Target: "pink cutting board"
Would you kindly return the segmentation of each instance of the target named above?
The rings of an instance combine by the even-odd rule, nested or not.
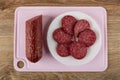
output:
[[[107,70],[106,69],[108,65],[107,56],[108,55],[107,52],[107,15],[106,10],[102,7],[61,7],[53,6],[55,7],[45,6],[46,7],[42,6],[38,7],[20,7],[16,9],[15,13],[14,37],[14,68],[18,71],[38,72],[73,72],[94,72]],[[65,12],[69,12],[70,11],[79,11],[84,13],[92,17],[97,22],[100,27],[102,36],[102,45],[100,50],[96,57],[93,60],[86,64],[78,66],[70,66],[62,64],[54,59],[49,51],[47,46],[47,42],[46,38],[47,30],[51,21],[57,16]],[[43,56],[41,60],[36,63],[32,63],[27,60],[25,53],[25,21],[31,18],[42,14],[43,16],[43,46]],[[17,65],[17,64],[19,61],[23,61],[24,65],[24,67],[23,68],[19,68]]]

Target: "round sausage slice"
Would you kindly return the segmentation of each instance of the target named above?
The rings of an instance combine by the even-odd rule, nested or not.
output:
[[[90,25],[88,21],[83,19],[82,20],[78,20],[75,25],[74,28],[74,33],[75,37],[77,37],[79,33],[85,30],[86,29],[90,29]]]
[[[76,59],[81,59],[85,57],[87,53],[87,48],[85,44],[81,42],[74,42],[70,45],[69,49],[70,47],[69,51],[70,49],[70,54]]]
[[[75,34],[73,32],[73,28],[77,20],[72,16],[71,15],[67,15],[63,17],[62,20],[62,27],[65,32],[71,35]]]
[[[66,57],[70,55],[69,50],[68,46],[69,48],[68,44],[58,44],[56,48],[57,54],[62,57]]]
[[[89,29],[88,29],[86,30],[85,30],[79,34],[78,41],[81,42],[85,43],[87,47],[88,47],[94,44],[96,40],[96,35],[94,31]]]
[[[56,42],[61,43],[68,43],[72,41],[72,36],[66,33],[60,28],[56,29],[53,33],[53,37]]]

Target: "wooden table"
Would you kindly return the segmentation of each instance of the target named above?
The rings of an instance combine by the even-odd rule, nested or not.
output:
[[[0,80],[120,80],[120,0],[98,0],[0,0]],[[13,63],[13,41],[14,29],[13,31],[14,25],[14,12],[16,8],[16,7],[23,6],[34,6],[32,5],[37,6],[49,6],[47,5],[52,6],[102,6],[106,8],[108,15],[108,28],[107,26],[108,32],[108,55],[109,65],[107,70],[103,72],[91,72],[93,73],[87,72],[83,72],[79,73],[74,72],[70,73],[66,72],[67,73],[63,72],[57,73],[59,72],[50,73],[52,72],[42,73],[24,73],[26,72],[21,73],[14,70]]]

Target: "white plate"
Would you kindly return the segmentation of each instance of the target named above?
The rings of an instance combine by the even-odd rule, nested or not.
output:
[[[58,61],[63,64],[68,65],[82,65],[87,63],[94,59],[95,57],[98,53],[101,47],[101,40],[102,42],[101,32],[99,26],[93,18],[81,12],[77,11],[72,11],[74,12],[67,12],[60,15],[55,18],[51,23],[48,30],[47,37],[47,41],[49,49],[53,57]],[[53,38],[53,32],[58,28],[61,26],[61,19],[66,15],[71,15],[75,17],[77,19],[87,19],[85,20],[89,21],[91,28],[91,29],[95,31],[97,37],[96,41],[92,46],[88,48],[87,54],[84,58],[79,60],[75,59],[71,56],[66,57],[62,57],[57,54],[56,49],[57,44],[55,40]]]

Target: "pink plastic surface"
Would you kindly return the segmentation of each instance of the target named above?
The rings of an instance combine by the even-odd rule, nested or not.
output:
[[[15,13],[15,17],[14,34],[14,68],[18,71],[38,72],[62,72],[73,72],[71,71],[80,72],[89,72],[104,71],[107,67],[108,63],[107,58],[107,15],[106,10],[102,7],[52,7],[49,6],[45,7],[20,7],[16,9]],[[95,19],[98,24],[100,27],[102,35],[102,45],[100,50],[97,56],[90,62],[86,64],[78,66],[69,66],[62,64],[54,59],[50,53],[47,47],[47,43],[46,38],[47,30],[51,21],[57,16],[65,12],[69,12],[70,11],[79,11],[84,13],[90,16]],[[36,63],[32,63],[27,60],[25,52],[25,21],[31,18],[42,14],[43,16],[43,51],[43,56],[41,60]],[[23,61],[24,63],[24,67],[22,68],[18,68],[17,65],[18,61]]]

